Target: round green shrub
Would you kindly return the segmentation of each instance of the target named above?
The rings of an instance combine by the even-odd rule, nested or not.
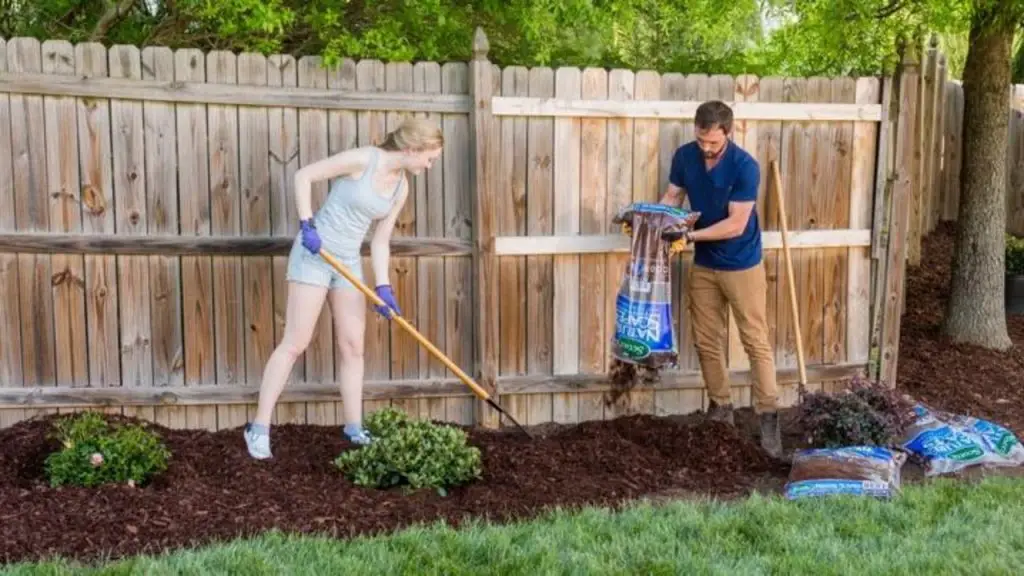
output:
[[[335,465],[356,485],[386,489],[397,486],[406,486],[412,489],[432,488],[444,493],[446,488],[467,483],[480,477],[482,472],[480,449],[467,444],[467,436],[462,430],[453,426],[441,425],[426,421],[412,421],[401,411],[390,407],[375,412],[368,417],[365,426],[375,440],[369,445],[344,452],[336,458]]]
[[[47,456],[45,468],[51,486],[71,485],[89,487],[110,484],[132,483],[136,485],[144,485],[155,475],[166,470],[170,453],[157,434],[139,425],[119,422],[108,422],[103,415],[95,412],[86,412],[58,419],[54,426],[54,437],[61,443],[62,449]]]

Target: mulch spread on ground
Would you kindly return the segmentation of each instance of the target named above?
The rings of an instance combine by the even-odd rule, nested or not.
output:
[[[971,346],[954,344],[942,334],[942,320],[945,313],[955,240],[955,224],[945,223],[923,241],[921,265],[908,270],[907,307],[903,317],[897,369],[897,381],[900,389],[917,399],[948,411],[988,419],[1005,426],[1024,439],[1024,316],[1007,316],[1008,328],[1015,347],[1005,353]]]
[[[56,447],[46,436],[52,415],[0,430],[0,563],[60,556],[87,561],[210,544],[275,529],[347,537],[388,532],[416,523],[444,520],[455,526],[470,516],[500,521],[530,518],[550,507],[614,506],[638,497],[687,494],[735,498],[763,488],[778,490],[785,481],[790,466],[770,459],[758,446],[756,418],[747,409],[737,414],[738,430],[705,420],[701,416],[658,418],[643,415],[563,427],[551,426],[531,441],[512,431],[470,430],[470,442],[482,449],[484,478],[469,486],[452,489],[446,498],[430,490],[411,495],[355,487],[331,463],[342,450],[353,449],[334,427],[285,425],[273,428],[273,462],[250,460],[238,429],[218,432],[172,430],[157,427],[174,455],[169,470],[147,487],[114,486],[91,489],[47,487],[42,462]],[[1024,357],[1019,349],[1001,354],[948,343],[939,333],[952,252],[952,229],[946,225],[926,240],[923,265],[909,271],[908,306],[903,322],[898,375],[902,390],[936,407],[991,419],[1024,434]],[[789,451],[800,444],[801,432],[791,426],[792,413],[784,415],[784,444]],[[1024,318],[1010,318],[1010,333],[1019,346],[1024,340]]]
[[[694,425],[644,415],[558,428],[532,441],[511,431],[471,431],[471,443],[482,449],[484,478],[469,486],[451,489],[446,498],[431,490],[411,495],[353,486],[331,462],[344,449],[356,449],[341,439],[338,427],[284,425],[273,428],[274,461],[258,462],[249,458],[238,430],[217,432],[172,430],[154,426],[174,454],[169,470],[146,487],[49,488],[41,466],[46,454],[57,448],[46,436],[51,416],[0,430],[0,558],[4,562],[34,560],[56,555],[87,561],[225,541],[277,528],[287,532],[324,533],[340,537],[386,532],[415,523],[443,519],[454,525],[469,516],[502,521],[531,517],[551,506],[616,505],[626,500],[674,489],[727,497],[747,493],[766,478],[784,478],[789,468],[766,457],[755,441],[724,425],[710,422]]]

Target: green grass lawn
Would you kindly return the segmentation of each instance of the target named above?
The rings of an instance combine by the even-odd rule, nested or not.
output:
[[[60,563],[8,567],[7,574],[348,574],[581,574],[967,574],[1012,574],[1024,567],[1024,479],[991,478],[974,485],[942,480],[927,486],[910,486],[892,503],[850,498],[796,502],[756,496],[736,503],[677,502],[665,505],[640,504],[619,514],[595,509],[576,513],[554,513],[533,522],[503,526],[476,525],[458,530],[435,526],[409,530],[387,537],[362,539],[348,542],[271,534],[260,538],[166,556],[135,558],[88,571]]]

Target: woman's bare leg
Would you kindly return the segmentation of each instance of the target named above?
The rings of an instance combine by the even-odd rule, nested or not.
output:
[[[297,359],[306,349],[311,339],[327,293],[327,288],[306,284],[293,282],[288,284],[285,333],[281,342],[270,356],[263,374],[256,417],[247,429],[247,438],[250,442],[250,453],[259,458],[269,457],[269,440],[256,438],[260,436],[267,436],[275,406]]]
[[[337,341],[340,364],[339,377],[342,398],[345,432],[351,438],[358,436],[361,431],[362,409],[362,396],[365,368],[364,347],[365,337],[366,307],[365,296],[359,291],[352,289],[334,289],[328,294]]]

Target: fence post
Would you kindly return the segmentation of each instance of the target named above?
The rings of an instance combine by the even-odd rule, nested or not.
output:
[[[497,269],[493,247],[496,220],[497,166],[499,162],[496,127],[491,111],[491,100],[493,93],[493,68],[488,58],[489,42],[482,28],[477,27],[473,41],[473,58],[470,64],[470,93],[473,104],[470,112],[471,146],[474,156],[472,167],[474,187],[475,219],[475,235],[474,268],[476,273],[475,294],[477,330],[476,349],[477,373],[480,377],[480,383],[490,394],[495,394],[498,364],[498,342],[499,338],[498,313]],[[476,425],[494,429],[499,424],[498,413],[486,403],[478,400],[475,412]]]
[[[880,283],[877,289],[883,290],[879,368],[879,380],[892,388],[896,388],[897,361],[899,348],[900,324],[905,296],[905,274],[907,266],[907,253],[910,234],[916,165],[912,158],[919,150],[918,124],[919,88],[919,63],[915,60],[916,52],[907,51],[902,58],[897,89],[899,105],[895,129],[895,155],[889,211],[886,256],[879,278]]]

